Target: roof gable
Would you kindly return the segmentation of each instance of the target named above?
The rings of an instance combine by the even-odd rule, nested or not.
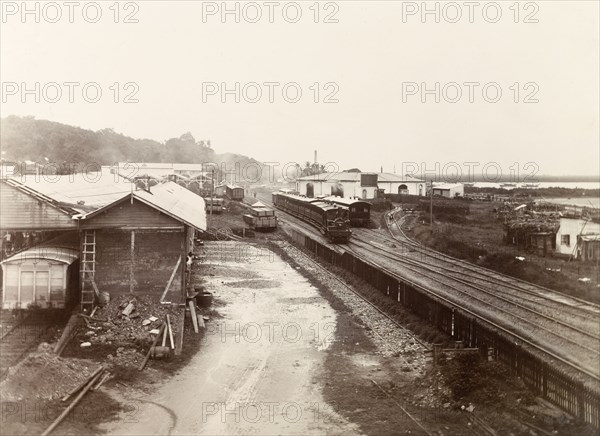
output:
[[[203,231],[207,228],[206,222],[205,203],[203,198],[173,182],[162,184],[154,186],[150,192],[139,190],[124,196],[118,200],[93,212],[78,216],[81,221],[94,220],[96,224],[82,224],[82,226],[93,226],[99,224],[111,227],[124,227],[167,226],[182,223]],[[119,213],[112,213],[107,222],[103,223],[97,218],[127,201],[132,205],[139,202],[149,208],[156,210],[169,219],[169,220],[156,216],[148,215],[146,208],[132,207]],[[106,222],[106,214],[104,217]]]

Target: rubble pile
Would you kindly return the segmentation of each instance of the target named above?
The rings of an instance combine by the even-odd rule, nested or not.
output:
[[[62,358],[53,353],[51,347],[44,343],[39,347],[37,352],[29,355],[21,362],[8,370],[8,376],[0,385],[0,400],[4,402],[28,400],[51,400],[61,398],[76,386],[85,380],[99,366],[95,363],[78,359],[68,359]]]
[[[146,296],[123,296],[110,301],[108,305],[97,310],[92,318],[84,318],[84,323],[77,336],[78,347],[93,349],[101,346],[106,353],[107,364],[125,367],[137,367],[143,359],[161,324],[165,322],[166,315],[169,314],[173,335],[176,335],[180,320],[181,310],[174,306],[160,304],[156,297]]]

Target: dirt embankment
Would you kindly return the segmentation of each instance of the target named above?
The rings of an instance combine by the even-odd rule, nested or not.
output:
[[[490,202],[472,202],[470,206],[470,213],[464,216],[444,213],[435,214],[433,230],[429,223],[429,213],[406,214],[403,228],[407,235],[429,247],[454,257],[466,260],[499,272],[552,289],[594,302],[600,302],[598,290],[600,278],[597,265],[575,261],[569,261],[551,256],[541,257],[532,252],[505,243],[505,232],[503,223],[494,212],[495,204]],[[578,280],[581,278],[590,278],[587,282]]]

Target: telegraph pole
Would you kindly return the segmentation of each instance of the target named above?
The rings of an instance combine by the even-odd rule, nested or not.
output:
[[[433,234],[433,179],[431,180],[430,191],[430,223],[431,231]]]
[[[211,172],[211,191],[210,204],[210,215],[214,214],[213,213],[213,205],[214,187],[215,189],[214,183],[215,185],[214,176],[214,168]]]

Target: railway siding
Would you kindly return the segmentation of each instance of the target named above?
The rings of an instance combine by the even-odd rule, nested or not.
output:
[[[569,362],[526,341],[516,340],[511,332],[469,310],[464,309],[409,280],[404,279],[394,272],[346,251],[340,252],[340,247],[318,242],[297,230],[292,230],[294,241],[308,249],[322,259],[356,274],[388,296],[409,309],[457,340],[463,341],[467,347],[478,347],[482,354],[505,363],[528,385],[544,397],[580,419],[597,427],[600,426],[600,388],[597,377],[578,370]]]
[[[597,346],[598,340],[571,328],[567,325],[557,326],[554,320],[542,316],[534,310],[524,309],[497,297],[492,293],[472,286],[462,280],[451,280],[448,276],[434,270],[427,266],[396,260],[382,251],[371,250],[361,242],[355,241],[353,251],[358,257],[374,259],[374,265],[388,270],[402,279],[410,281],[423,288],[428,289],[449,302],[455,307],[467,309],[504,329],[519,338],[532,342],[562,357],[573,365],[583,368],[594,376],[598,376],[597,365],[599,351]]]
[[[381,248],[378,255],[371,253],[353,253],[343,245],[327,244],[297,218],[292,218],[292,239],[325,261],[343,268],[362,278],[388,296],[456,339],[464,342],[467,347],[478,347],[483,355],[503,362],[528,385],[543,397],[559,406],[584,422],[600,427],[600,378],[597,368],[596,341],[583,346],[588,349],[574,358],[568,354],[574,349],[564,351],[561,345],[546,347],[517,332],[514,328],[507,328],[495,322],[492,316],[494,309],[492,302],[478,304],[477,310],[470,310],[474,306],[451,300],[441,293],[434,291],[441,284],[417,283],[399,272],[399,265],[392,262],[381,265]],[[537,303],[539,309],[555,311],[558,317],[563,310],[563,320],[570,322],[576,317],[580,325],[571,332],[584,331],[593,342],[597,336],[594,326],[600,312],[600,306],[488,270],[434,251],[406,238],[398,225],[396,230],[401,236],[394,235],[394,240],[384,236],[391,249],[401,245],[406,255],[419,256],[438,268],[442,265],[455,271],[445,271],[446,278],[464,272],[471,275],[470,280],[478,279],[479,286],[484,280],[492,281],[499,290],[509,290],[512,294],[511,298],[518,298],[519,292],[526,296],[531,304]],[[350,242],[359,240],[361,234],[368,233],[373,237],[374,230],[364,229],[356,229]],[[535,323],[529,327],[530,334],[535,334]],[[575,336],[571,336],[571,343],[577,343]],[[392,219],[391,228],[396,225]],[[583,363],[578,360],[583,355]],[[558,335],[554,333],[555,343]]]

